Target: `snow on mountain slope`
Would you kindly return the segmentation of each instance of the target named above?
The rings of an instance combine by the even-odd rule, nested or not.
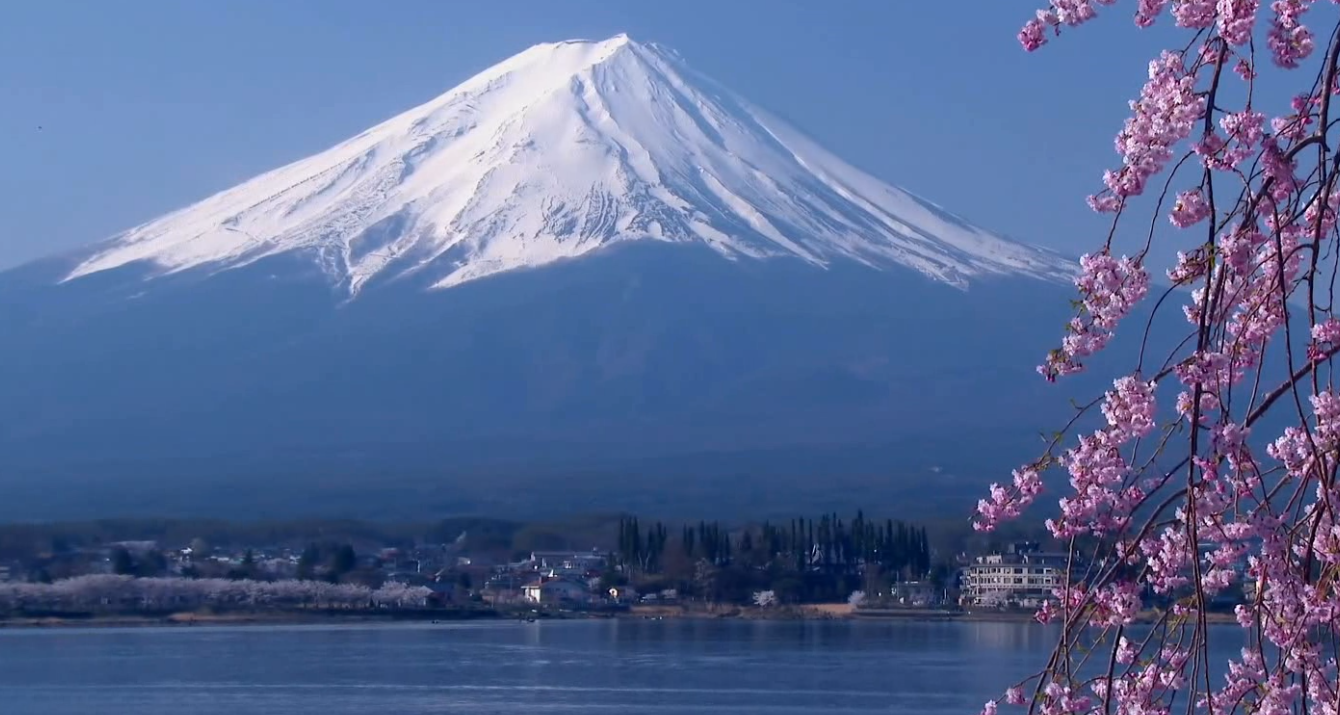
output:
[[[730,259],[793,257],[821,267],[843,258],[878,267],[904,265],[937,280],[964,288],[972,277],[999,274],[1065,281],[1072,264],[1056,254],[1000,238],[842,162],[787,125],[687,67],[673,51],[620,35],[602,42],[574,41],[537,45],[483,72],[454,89],[319,154],[273,171],[96,245],[65,281],[137,262],[149,262],[160,275],[195,268],[225,270],[276,254],[299,251],[310,254],[333,280],[355,295],[370,279],[422,274],[435,286],[448,287],[492,274],[576,257],[620,241],[641,240],[704,243]]]

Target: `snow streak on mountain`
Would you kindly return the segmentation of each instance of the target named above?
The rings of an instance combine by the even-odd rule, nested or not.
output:
[[[65,280],[145,261],[160,275],[198,268],[223,271],[282,253],[308,254],[334,282],[356,295],[369,281],[417,275],[440,288],[501,272],[574,258],[625,240],[705,244],[729,259],[794,257],[819,267],[847,259],[879,268],[902,265],[945,283],[965,288],[973,277],[1004,274],[1063,281],[1070,273],[1070,262],[1053,253],[1005,240],[847,165],[780,121],[687,67],[673,51],[620,35],[602,42],[574,41],[537,45],[487,70],[450,91],[317,155],[290,164],[95,245]]]

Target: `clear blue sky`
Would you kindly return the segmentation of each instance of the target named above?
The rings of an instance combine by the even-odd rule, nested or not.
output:
[[[580,37],[603,38],[625,30],[637,40],[669,44],[699,69],[792,122],[850,161],[992,229],[1077,254],[1093,246],[1106,225],[1082,203],[1114,156],[1111,140],[1144,78],[1146,62],[1170,39],[1164,31],[1137,31],[1122,4],[1107,18],[1032,56],[1022,52],[1013,36],[1039,0],[949,2],[728,0],[656,2],[549,0],[496,2],[304,0],[181,1],[14,0],[0,10],[0,129],[6,140],[0,167],[0,268],[99,239],[334,143],[456,85],[469,76],[535,43]]]

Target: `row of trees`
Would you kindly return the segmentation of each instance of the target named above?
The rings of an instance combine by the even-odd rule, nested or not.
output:
[[[931,570],[931,549],[925,528],[893,520],[869,520],[860,512],[850,521],[845,521],[835,514],[826,514],[818,519],[798,518],[782,524],[765,523],[744,528],[733,534],[716,522],[682,526],[676,543],[671,543],[667,526],[659,521],[644,527],[635,516],[620,521],[616,559],[625,568],[648,574],[660,573],[665,565],[668,549],[673,548],[692,561],[703,561],[718,567],[735,564],[760,568],[780,564],[798,571],[817,571],[827,573],[860,573],[870,567],[911,578],[923,576]]]
[[[628,581],[643,590],[674,589],[680,596],[718,603],[747,603],[760,591],[769,592],[780,603],[841,601],[857,590],[888,594],[891,583],[929,578],[934,584],[947,580],[948,568],[933,568],[930,541],[923,527],[892,520],[870,520],[860,512],[848,521],[832,513],[816,518],[799,518],[780,523],[765,522],[731,531],[716,521],[682,525],[673,529],[660,521],[646,525],[631,517],[621,520],[613,563],[617,568],[604,576],[611,586]]]
[[[301,580],[265,581],[217,579],[139,578],[126,575],[89,575],[47,583],[0,583],[0,612],[25,613],[87,611],[104,612],[187,610],[204,608],[263,609],[309,608],[330,609],[409,608],[426,606],[432,592],[429,588],[390,582],[375,589],[360,585]]]
[[[334,583],[341,582],[358,567],[358,557],[352,545],[329,543],[325,544],[309,544],[301,554],[296,566],[298,580],[313,580],[318,578]]]
[[[114,574],[121,575],[143,577],[152,577],[164,575],[168,570],[169,566],[166,556],[162,553],[156,550],[139,553],[133,553],[127,548],[118,546],[112,550],[110,557]]]
[[[330,543],[314,544],[306,547],[299,558],[296,567],[296,575],[299,581],[319,580],[335,583],[351,582],[374,587],[381,584],[372,583],[366,578],[356,578],[359,561],[357,554],[351,545]],[[197,558],[182,568],[182,576],[191,579],[223,578],[229,580],[274,580],[260,568],[253,551],[248,548],[239,562],[230,564]],[[111,570],[116,575],[150,578],[164,576],[169,572],[169,563],[164,553],[157,550],[134,551],[118,545],[110,551]],[[54,579],[35,579],[49,583]]]
[[[350,544],[361,552],[384,547],[411,548],[417,545],[451,546],[501,560],[514,560],[531,551],[584,549],[609,542],[616,515],[575,516],[536,522],[528,522],[478,517],[454,517],[432,522],[379,522],[336,519],[299,519],[279,521],[239,522],[198,519],[102,519],[84,522],[19,523],[0,524],[0,560],[30,563],[53,560],[70,561],[82,552],[98,550],[110,543],[149,541],[176,547],[189,546],[198,554],[209,554],[216,548],[234,552],[249,548],[258,550],[280,548],[300,550],[315,538],[338,544]],[[63,569],[52,570],[57,579],[65,574]]]

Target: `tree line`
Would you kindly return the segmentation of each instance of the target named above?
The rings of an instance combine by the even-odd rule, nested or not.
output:
[[[676,542],[670,539],[671,528],[659,521],[644,526],[637,517],[624,517],[620,522],[616,558],[620,565],[646,573],[658,573],[664,568],[667,550],[673,548],[692,561],[703,560],[715,566],[726,566],[738,562],[746,566],[765,567],[772,564],[784,564],[798,571],[855,572],[871,567],[911,578],[926,574],[932,567],[932,551],[925,527],[891,519],[879,520],[867,519],[861,510],[847,522],[835,514],[825,514],[817,519],[803,517],[776,524],[767,521],[732,531],[716,521],[681,525]]]
[[[831,512],[816,518],[802,517],[780,522],[767,521],[733,529],[714,521],[672,525],[659,521],[644,523],[636,517],[624,517],[619,524],[617,546],[611,557],[611,568],[604,578],[612,585],[631,583],[644,590],[673,589],[682,597],[725,603],[747,603],[758,589],[770,590],[783,602],[841,601],[857,590],[889,595],[892,583],[927,579],[938,583],[946,580],[951,569],[948,558],[935,565],[931,543],[925,527],[891,519],[869,519],[860,511],[850,520]]]
[[[49,583],[0,583],[0,615],[84,612],[130,613],[163,610],[191,610],[205,607],[253,610],[307,608],[333,609],[422,608],[428,605],[433,592],[427,587],[390,583],[374,588],[356,584],[335,584],[319,581],[284,580],[271,582],[248,580],[162,578],[137,578],[130,575],[87,575]]]

